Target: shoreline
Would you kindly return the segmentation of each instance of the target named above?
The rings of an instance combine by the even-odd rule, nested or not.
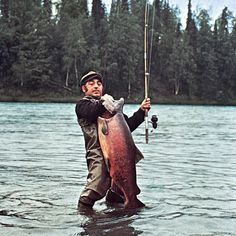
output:
[[[34,96],[29,96],[21,95],[23,96],[18,96],[0,95],[0,102],[17,102],[48,103],[76,103],[83,96],[77,95],[79,96],[63,96],[59,97],[58,95],[48,95],[38,96],[32,95]],[[152,98],[152,104],[169,105],[203,105],[226,106],[236,106],[236,102],[235,100],[225,101],[215,101],[203,100],[191,99],[184,97],[159,97],[155,98]],[[137,104],[141,102],[141,100],[139,99],[125,99],[125,103],[128,104]]]

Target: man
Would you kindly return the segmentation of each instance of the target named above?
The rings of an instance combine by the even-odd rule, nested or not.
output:
[[[97,123],[97,118],[107,111],[112,112],[112,107],[113,97],[107,94],[103,95],[104,85],[103,77],[98,72],[90,71],[81,78],[80,84],[81,88],[85,95],[76,105],[76,111],[78,122],[82,129],[85,141],[86,154],[87,166],[88,170],[87,183],[79,198],[78,207],[92,207],[96,201],[102,199],[105,195],[108,202],[121,202],[123,201],[122,197],[110,190],[111,180],[104,160],[98,138]],[[139,109],[129,119],[125,114],[124,117],[131,131],[135,130],[144,120],[145,112],[146,109],[150,110],[150,99],[148,98],[142,102]],[[140,152],[137,153],[141,156]]]

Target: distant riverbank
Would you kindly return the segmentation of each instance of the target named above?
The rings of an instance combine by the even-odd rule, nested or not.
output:
[[[17,91],[18,92],[5,94],[0,92],[0,102],[43,102],[48,103],[52,102],[59,103],[75,103],[84,95],[80,94],[76,95],[77,94],[68,94],[64,92],[55,94],[53,93],[44,93],[46,92],[39,93],[35,93],[27,94]],[[153,96],[153,95],[149,97],[151,97],[153,105],[154,104],[165,104],[188,105],[236,105],[236,100],[221,100],[217,101],[209,100],[191,99],[185,96],[176,96],[174,95],[166,97],[164,96]],[[144,99],[137,96],[132,97],[134,98],[125,98],[125,102],[131,104],[139,103]]]

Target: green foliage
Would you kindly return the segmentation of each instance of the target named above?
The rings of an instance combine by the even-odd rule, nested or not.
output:
[[[60,92],[64,90],[78,93],[80,76],[86,71],[91,69],[100,71],[106,79],[107,92],[111,93],[118,97],[123,96],[136,101],[144,96],[144,54],[143,50],[144,38],[144,18],[145,0],[113,0],[110,13],[108,15],[102,1],[92,0],[92,9],[89,13],[87,0],[62,0],[56,4],[57,12],[52,11],[53,4],[51,0],[30,0],[18,1],[0,0],[0,89],[19,89],[31,93],[31,91],[49,91]],[[221,102],[226,102],[236,98],[236,20],[231,11],[226,6],[222,11],[221,16],[211,26],[211,19],[207,11],[202,9],[197,16],[192,11],[191,0],[188,1],[188,15],[185,29],[180,28],[179,9],[171,7],[166,0],[156,0],[149,7],[149,46],[151,42],[151,35],[153,34],[151,59],[149,58],[150,68],[150,96],[155,99],[162,97],[171,98],[183,97],[193,100],[203,100]],[[154,25],[151,23],[154,18]],[[149,47],[149,57],[151,52]]]
[[[107,69],[107,76],[109,80],[109,89],[115,92],[116,96],[123,96],[130,97],[132,93],[134,94],[135,90],[140,89],[140,80],[136,79],[140,77],[140,67],[142,71],[143,66],[139,67],[142,65],[142,48],[140,48],[140,41],[142,42],[142,27],[138,23],[139,19],[138,15],[131,14],[119,1],[115,6],[113,4],[113,13],[110,17],[109,21],[110,25],[108,40]],[[112,81],[109,79],[112,78]]]
[[[51,72],[50,69],[50,56],[48,52],[47,41],[47,36],[45,33],[47,22],[42,16],[41,6],[31,1],[22,3],[20,2],[16,4],[19,8],[19,12],[15,10],[15,16],[19,23],[14,26],[13,29],[15,32],[17,45],[15,46],[16,50],[16,60],[12,64],[12,69],[15,81],[13,83],[22,87],[29,89],[35,90],[39,88],[44,87],[47,83],[50,77]],[[24,13],[25,14],[21,14],[20,9],[23,9]]]

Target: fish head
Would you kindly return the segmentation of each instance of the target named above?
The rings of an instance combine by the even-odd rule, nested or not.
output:
[[[119,100],[115,100],[114,103],[114,112],[117,113],[122,113],[123,111],[124,102],[124,98],[120,98]]]

